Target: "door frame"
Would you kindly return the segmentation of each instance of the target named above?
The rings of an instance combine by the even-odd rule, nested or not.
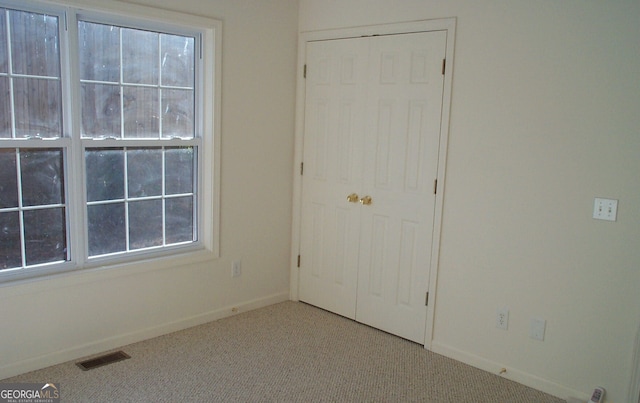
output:
[[[442,219],[445,188],[445,174],[449,129],[453,72],[456,17],[400,23],[355,27],[330,30],[300,32],[298,41],[297,84],[296,91],[294,165],[292,232],[290,268],[290,300],[298,301],[299,274],[298,259],[300,248],[301,233],[302,177],[301,172],[303,152],[305,100],[305,86],[304,69],[306,58],[306,46],[308,42],[324,40],[355,38],[365,36],[385,35],[437,31],[445,31],[447,35],[445,56],[446,60],[442,104],[442,112],[440,132],[440,141],[438,153],[437,189],[434,214],[433,235],[429,282],[429,303],[427,307],[427,316],[424,343],[426,349],[431,349],[436,302],[437,280]]]

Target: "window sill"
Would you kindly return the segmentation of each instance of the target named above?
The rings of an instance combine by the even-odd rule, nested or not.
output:
[[[43,274],[39,276],[18,279],[14,280],[8,279],[0,285],[0,296],[6,298],[52,290],[52,289],[63,288],[104,281],[125,277],[140,275],[145,273],[178,268],[203,262],[216,260],[218,256],[210,250],[203,247],[198,249],[175,254],[169,256],[153,257],[114,264],[92,265],[82,268],[72,268],[63,272]]]

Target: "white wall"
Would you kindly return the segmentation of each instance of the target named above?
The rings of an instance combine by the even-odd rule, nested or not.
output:
[[[640,56],[640,3],[636,0],[599,1],[595,0],[301,0],[299,28],[306,31],[457,16],[457,27],[450,131],[433,344],[433,350],[497,373],[507,367],[507,377],[563,397],[586,395],[597,385],[606,387],[609,402],[626,402],[630,376],[634,339],[640,316]],[[593,197],[620,199],[617,223],[592,220]],[[528,338],[530,318],[539,317],[548,321],[544,342]],[[505,331],[494,328],[497,307],[510,308],[509,329]]]
[[[0,287],[0,379],[26,371],[110,348],[231,314],[231,307],[240,307],[240,311],[288,299],[290,240],[295,81],[298,4],[296,0],[180,0],[141,0],[135,2],[223,20],[221,223],[220,259],[176,265],[159,269],[154,262],[122,270],[96,270],[40,280],[26,284]],[[242,258],[242,277],[231,279],[231,261]]]

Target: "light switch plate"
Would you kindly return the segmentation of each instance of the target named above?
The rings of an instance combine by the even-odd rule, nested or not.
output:
[[[530,325],[530,337],[536,340],[543,341],[545,332],[546,324],[546,320],[537,318],[532,318]]]
[[[593,218],[596,219],[611,221],[616,221],[617,217],[617,212],[618,200],[613,199],[595,198],[594,205]]]

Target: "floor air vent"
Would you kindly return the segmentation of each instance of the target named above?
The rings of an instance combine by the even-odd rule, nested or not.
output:
[[[111,353],[101,356],[84,361],[75,364],[85,371],[93,369],[120,361],[125,360],[131,357],[122,351],[116,351],[118,352]]]

